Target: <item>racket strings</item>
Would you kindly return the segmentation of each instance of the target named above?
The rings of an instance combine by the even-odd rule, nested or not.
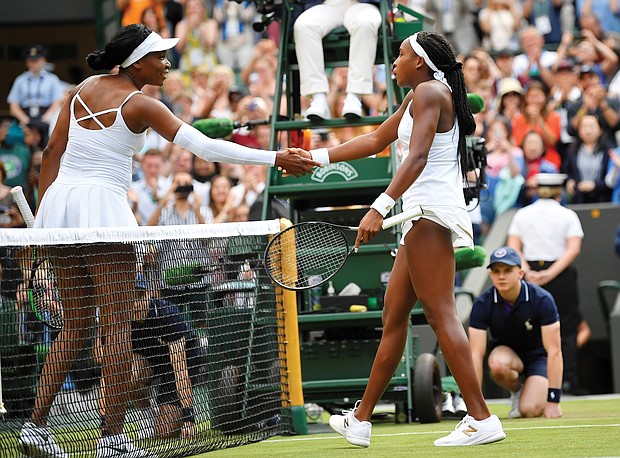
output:
[[[295,289],[306,289],[318,285],[338,271],[347,258],[349,251],[349,245],[343,232],[336,227],[321,223],[301,223],[279,234],[269,247],[266,258],[268,270],[275,281],[285,287]]]
[[[62,307],[55,276],[51,264],[45,261],[37,265],[32,275],[31,286],[32,300],[35,311],[41,320],[54,328],[58,329],[62,327],[63,320]]]

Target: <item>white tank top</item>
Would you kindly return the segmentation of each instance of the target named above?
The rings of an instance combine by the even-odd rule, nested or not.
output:
[[[81,98],[79,92],[89,83],[85,83],[71,101],[70,106],[70,123],[66,150],[62,157],[57,182],[63,184],[87,184],[104,186],[110,191],[126,194],[131,182],[132,164],[132,158],[134,154],[142,149],[146,137],[146,133],[135,134],[126,125],[121,112],[122,107],[132,96],[142,92],[138,91],[131,92],[117,108],[112,108],[93,113]],[[106,127],[99,121],[98,116],[116,111],[116,117],[112,125]],[[76,120],[74,106],[77,100],[89,114]],[[79,125],[80,122],[91,118],[99,125],[100,129],[88,129]]]
[[[466,209],[463,191],[463,182],[460,165],[457,154],[458,150],[459,128],[456,117],[451,131],[443,133],[436,133],[428,155],[427,163],[421,174],[402,196],[404,211],[417,205],[437,207],[449,206]],[[409,148],[414,120],[410,113],[411,103],[410,102],[399,124],[398,131],[398,136],[403,152],[401,163],[406,159],[409,153]]]

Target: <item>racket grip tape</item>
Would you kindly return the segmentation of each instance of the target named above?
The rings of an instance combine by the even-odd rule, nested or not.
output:
[[[14,200],[16,203],[28,228],[33,227],[34,223],[34,216],[29,206],[24,194],[21,186],[15,186],[10,191]]]
[[[419,205],[413,208],[386,219],[384,221],[382,225],[382,229],[386,229],[413,218],[424,214],[423,210]]]

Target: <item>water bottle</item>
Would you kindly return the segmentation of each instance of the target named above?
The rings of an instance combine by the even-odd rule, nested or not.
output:
[[[310,309],[313,311],[318,311],[322,308],[320,303],[322,294],[322,284],[321,286],[322,277],[319,275],[309,276],[308,280],[310,284],[316,284],[318,285],[310,289]]]
[[[332,281],[329,281],[327,291],[327,295],[330,296],[335,296],[336,294],[334,286]]]

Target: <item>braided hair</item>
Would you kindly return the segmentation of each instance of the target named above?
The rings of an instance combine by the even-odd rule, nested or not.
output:
[[[472,113],[467,100],[467,92],[461,63],[456,61],[455,54],[451,45],[447,39],[442,35],[434,32],[424,31],[418,33],[417,38],[417,42],[425,51],[430,59],[436,66],[440,70],[444,72],[446,80],[452,89],[452,97],[454,109],[459,125],[460,132],[457,150],[463,176],[466,174],[467,168],[466,136],[474,133],[476,126],[475,120]]]
[[[142,24],[132,24],[122,28],[112,37],[103,50],[92,51],[86,58],[86,63],[94,70],[110,70],[125,61],[131,54],[151,33],[151,29]]]

